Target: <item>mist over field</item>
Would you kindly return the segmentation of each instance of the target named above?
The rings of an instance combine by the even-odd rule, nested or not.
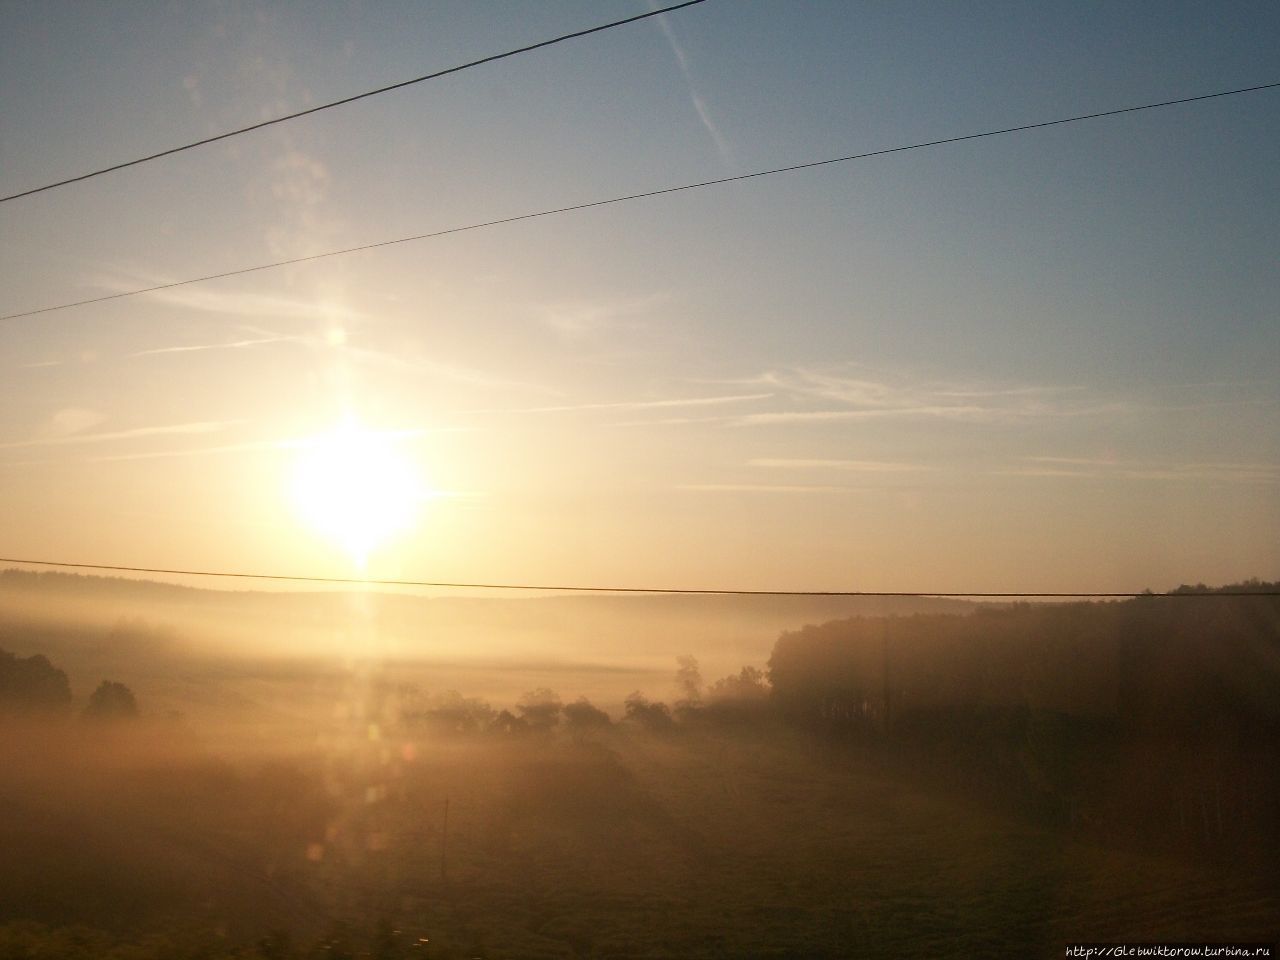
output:
[[[745,664],[763,668],[779,632],[796,626],[859,614],[967,612],[973,605],[962,601],[897,598],[618,596],[548,596],[526,597],[427,596],[370,591],[301,593],[208,590],[142,581],[8,570],[0,574],[0,622],[42,643],[44,650],[146,686],[149,699],[173,710],[201,709],[182,686],[180,662],[202,662],[211,687],[220,673],[249,674],[265,685],[312,672],[319,678],[345,676],[350,669],[387,668],[431,691],[454,689],[509,703],[530,687],[551,686],[590,696],[618,713],[627,694],[643,688],[664,699],[675,691],[670,677],[676,657],[695,651],[703,670],[712,678],[736,672]]]
[[[1069,939],[1267,939],[1280,912],[1280,827],[1273,802],[1280,785],[1280,604],[1273,595],[1216,598],[1207,587],[1113,603],[986,605],[955,602],[634,597],[489,599],[364,594],[223,592],[128,580],[4,571],[0,586],[0,957],[538,957],[897,956],[1054,955]]]

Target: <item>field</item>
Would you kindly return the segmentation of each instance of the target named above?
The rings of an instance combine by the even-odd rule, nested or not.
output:
[[[1068,940],[1267,939],[1280,912],[1277,885],[1242,864],[1192,864],[1174,856],[1098,842],[947,796],[877,760],[785,730],[678,731],[665,737],[617,730],[593,737],[543,736],[357,741],[306,762],[237,771],[212,762],[115,750],[112,775],[81,757],[80,769],[5,778],[4,847],[11,852],[1,902],[50,923],[72,915],[98,928],[182,930],[177,942],[206,930],[205,947],[259,941],[271,931],[287,930],[294,944],[329,943],[328,955],[340,955],[346,941],[385,957],[888,957],[1057,956]],[[385,921],[382,954],[366,938],[377,920]],[[39,794],[39,816],[21,803]]]

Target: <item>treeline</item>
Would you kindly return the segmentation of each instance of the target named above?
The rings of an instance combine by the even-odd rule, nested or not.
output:
[[[690,655],[678,658],[673,682],[678,695],[670,704],[636,690],[625,699],[621,716],[616,719],[583,696],[567,702],[551,689],[539,688],[526,693],[511,707],[498,709],[484,699],[465,696],[453,689],[432,695],[411,684],[390,681],[376,683],[359,698],[371,718],[388,723],[408,735],[513,737],[561,732],[576,735],[618,728],[665,734],[701,724],[737,724],[770,717],[773,713],[766,673],[755,666],[744,666],[739,672],[705,685],[696,659]]]
[[[1118,603],[1024,604],[979,610],[972,615],[850,619],[785,634],[777,642],[768,667],[776,706],[783,715],[831,736],[876,745],[928,769],[948,771],[953,782],[1068,822],[1222,850],[1257,849],[1261,840],[1274,857],[1280,838],[1274,805],[1280,774],[1274,743],[1280,730],[1280,597],[1266,596],[1280,585],[1254,581],[1213,590],[1202,585]],[[1258,594],[1253,596],[1213,596],[1221,592]]]

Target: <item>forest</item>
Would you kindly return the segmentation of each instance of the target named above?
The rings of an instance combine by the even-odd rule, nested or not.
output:
[[[1280,783],[1280,763],[1274,748],[1280,729],[1280,610],[1272,585],[1254,581],[1213,591],[1201,586],[1121,603],[1089,603],[985,609],[966,617],[859,618],[806,628],[780,637],[769,661],[774,703],[780,713],[822,735],[867,743],[946,775],[959,784],[1075,825],[1142,833],[1160,845],[1179,844],[1227,856],[1275,854],[1280,827],[1274,802]],[[1257,596],[1215,596],[1253,591]]]
[[[7,580],[0,607],[0,960],[227,958],[278,960],[433,957],[1057,956],[1067,940],[1272,939],[1280,905],[1280,825],[1273,802],[1280,784],[1280,603],[1276,584],[1253,581],[1215,590],[1201,586],[1119,602],[967,606],[953,611],[846,616],[782,631],[757,662],[710,674],[694,645],[620,698],[615,675],[562,674],[579,688],[533,681],[519,659],[496,688],[490,663],[469,687],[431,683],[435,661],[216,658],[156,618],[145,587],[125,585],[134,620],[99,620],[55,606],[33,619],[29,581]]]

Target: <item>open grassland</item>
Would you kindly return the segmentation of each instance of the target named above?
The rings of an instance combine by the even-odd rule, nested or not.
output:
[[[939,793],[847,749],[774,727],[679,732],[663,738],[615,728],[590,739],[531,734],[510,738],[356,738],[290,764],[239,769],[203,759],[187,745],[115,742],[108,756],[79,735],[35,749],[9,743],[0,799],[6,858],[0,877],[6,919],[33,918],[55,926],[74,918],[128,939],[152,928],[185,931],[118,956],[369,957],[893,957],[1058,956],[1067,940],[1270,939],[1280,912],[1278,885],[1244,864],[1209,864],[1091,841]],[[41,952],[31,945],[61,935],[10,924],[0,938],[3,959],[104,956],[111,938]],[[343,933],[334,920],[364,932],[386,919],[382,941]],[[292,949],[279,939],[254,947],[271,928],[292,930]],[[200,930],[198,951],[181,947]]]
[[[369,886],[347,889],[343,912],[384,915],[396,907],[436,944],[494,957],[951,956],[1057,956],[1067,940],[1267,939],[1274,935],[1280,902],[1276,887],[1248,868],[1192,864],[1148,851],[1108,847],[919,788],[873,764],[790,733],[658,737],[614,736],[604,743],[522,743],[487,747],[489,757],[438,759],[408,773],[401,815],[387,809],[385,855],[366,862]],[[436,822],[414,843],[401,841],[393,823],[402,815],[406,832],[430,815]],[[444,871],[439,860],[444,793],[451,795],[451,823]]]

